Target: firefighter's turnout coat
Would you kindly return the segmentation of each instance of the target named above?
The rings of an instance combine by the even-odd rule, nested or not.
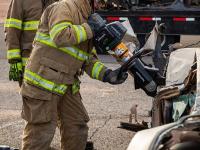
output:
[[[64,95],[67,89],[67,85],[72,85],[77,83],[77,78],[80,74],[81,70],[84,70],[90,76],[95,79],[102,80],[106,67],[100,62],[96,58],[92,53],[93,46],[92,39],[93,34],[87,22],[88,17],[91,13],[91,9],[88,0],[62,0],[64,1],[57,2],[48,7],[42,16],[40,24],[34,42],[34,47],[29,61],[25,70],[24,81],[28,87],[37,86],[39,90],[43,90],[48,92],[46,93],[54,93],[60,95]],[[30,92],[24,92],[29,96],[35,96],[39,94],[31,94],[35,91],[30,90]],[[29,88],[22,88],[22,92],[24,90],[28,91]],[[76,93],[76,88],[74,88],[74,89]],[[47,94],[43,97],[47,97]]]
[[[32,43],[35,36],[36,30],[37,30],[40,18],[45,7],[46,6],[50,5],[52,3],[56,1],[54,0],[48,0],[44,7],[44,5],[41,0],[12,0],[9,7],[7,15],[7,17],[4,24],[5,30],[6,40],[5,38],[7,49],[7,57],[9,62],[12,62],[12,60],[21,60],[23,63],[24,66],[29,56],[32,49]]]

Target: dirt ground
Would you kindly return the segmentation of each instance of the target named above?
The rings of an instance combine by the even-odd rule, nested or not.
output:
[[[3,22],[3,21],[6,16],[7,10],[9,6],[9,4],[11,0],[1,0],[0,3],[0,23]]]

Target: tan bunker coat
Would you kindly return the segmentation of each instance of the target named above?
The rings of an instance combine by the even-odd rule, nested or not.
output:
[[[78,76],[80,76],[82,71],[84,71],[91,77],[95,79],[102,80],[104,73],[107,68],[92,54],[93,45],[92,40],[93,34],[87,22],[88,17],[91,15],[91,9],[88,0],[63,0],[53,4],[46,9],[41,18],[41,21],[34,42],[34,47],[29,60],[25,69],[24,80],[21,91],[23,98],[23,107],[22,116],[27,122],[23,138],[23,149],[34,150],[48,149],[54,134],[58,119],[61,132],[61,143],[62,149],[71,150],[84,150],[87,139],[88,128],[87,123],[89,119],[88,115],[82,103],[80,94],[79,93],[79,81]]]
[[[12,0],[10,4],[4,26],[5,27],[6,41],[6,45],[8,50],[7,53],[7,57],[9,62],[12,62],[12,60],[22,60],[24,67],[32,49],[32,44],[39,22],[43,9],[43,5],[41,0]],[[54,0],[49,0],[47,4],[45,4],[46,6],[56,1]]]

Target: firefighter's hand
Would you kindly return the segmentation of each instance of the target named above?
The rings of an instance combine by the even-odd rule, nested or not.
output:
[[[9,80],[12,81],[12,80],[15,81],[22,81],[23,75],[23,69],[22,62],[14,62],[16,63],[11,63],[10,65],[9,76]]]
[[[90,15],[88,19],[88,23],[93,33],[93,36],[102,30],[100,29],[103,28],[105,25],[106,21],[104,20],[103,19],[99,14],[95,13],[91,15],[91,17]]]
[[[119,68],[113,71],[109,69],[105,72],[103,79],[103,82],[107,82],[114,85],[116,84],[120,84],[124,82],[127,78],[128,77],[128,73],[127,72],[123,72],[122,73],[121,68]]]

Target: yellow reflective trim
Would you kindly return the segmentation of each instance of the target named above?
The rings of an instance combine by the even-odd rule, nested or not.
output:
[[[25,66],[26,66],[27,62],[28,62],[28,58],[23,57],[22,60],[22,65]]]
[[[42,88],[48,91],[59,94],[64,95],[67,89],[67,85],[61,84],[57,84],[53,82],[43,78],[37,74],[27,69],[25,69],[24,75],[24,79],[26,82],[30,82],[29,83]]]
[[[22,21],[14,18],[10,18],[5,20],[4,27],[11,28],[15,28],[21,30],[22,28]]]
[[[83,29],[83,38],[84,36],[83,41],[85,41],[87,40],[87,35],[86,31],[84,27],[82,27]]]
[[[54,25],[50,32],[50,35],[51,39],[55,39],[53,38],[60,32],[69,26],[72,25],[70,22],[64,22]]]
[[[81,43],[80,42],[80,36],[78,27],[76,25],[72,25],[72,27],[75,31],[76,38],[77,40],[77,44]]]
[[[76,94],[80,89],[80,81],[77,80],[77,82],[76,80],[72,86],[72,94]]]
[[[12,28],[16,28],[22,30],[37,30],[39,23],[39,21],[26,21],[24,22],[21,20],[13,18],[8,18],[10,19],[6,19],[5,22],[4,27]]]
[[[66,53],[79,60],[82,61],[88,60],[90,56],[91,55],[87,53],[74,46],[70,47],[57,47],[56,45],[51,39],[49,35],[43,33],[37,32],[36,34],[35,41],[37,41],[44,44],[62,51],[65,53]]]
[[[7,59],[21,59],[21,50],[19,49],[11,49],[7,51]]]
[[[78,27],[80,31],[80,35],[81,39],[80,37],[80,42],[86,41],[87,39],[87,35],[86,31],[84,27],[80,25],[78,25]]]
[[[92,72],[92,78],[97,79],[99,79],[99,75],[102,70],[104,66],[102,63],[98,62],[96,62],[93,67]]]
[[[34,40],[49,46],[52,47],[57,48],[56,44],[54,44],[54,43],[49,37],[49,35],[43,33],[37,32]]]
[[[50,32],[50,35],[51,39],[54,39],[57,34],[63,30],[70,26],[71,27],[74,29],[76,38],[77,40],[77,44],[81,43],[82,42],[87,40],[87,35],[85,29],[85,28],[80,25],[72,25],[72,23],[70,22],[61,22],[63,23],[59,23],[53,26]]]
[[[91,53],[97,55],[97,52],[95,48],[93,48]]]
[[[38,29],[39,21],[25,21],[27,22],[23,22],[23,24],[21,25],[23,25],[22,29],[25,30],[37,30]]]
[[[72,27],[75,31],[75,33],[77,40],[77,44],[81,43],[82,42],[87,40],[87,35],[85,29],[85,28],[80,25],[72,25]]]

